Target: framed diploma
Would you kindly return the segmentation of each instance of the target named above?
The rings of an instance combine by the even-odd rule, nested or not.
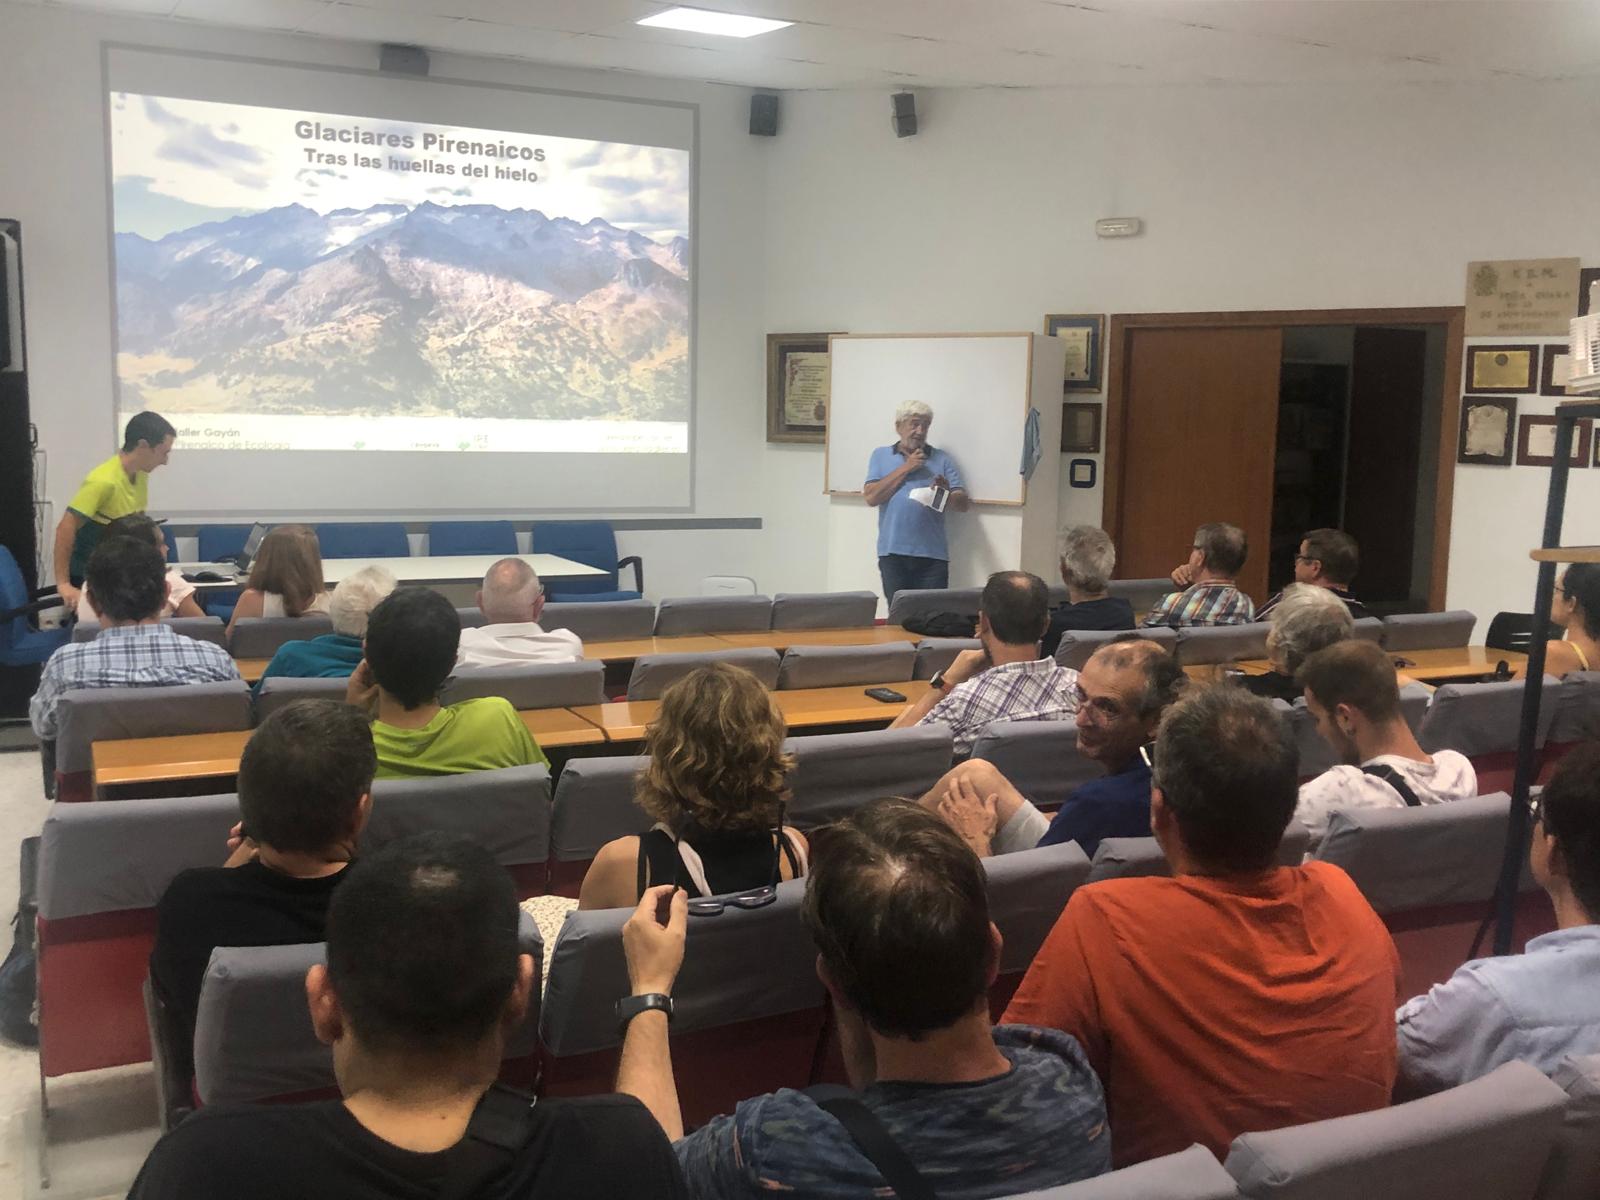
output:
[[[768,334],[767,341],[767,437],[768,442],[822,444],[825,439],[829,395],[830,363],[828,333]]]
[[[1468,396],[1463,398],[1460,436],[1457,462],[1465,464],[1511,466],[1513,445],[1517,427],[1517,401],[1515,397],[1501,398],[1481,398]]]
[[[1533,393],[1538,390],[1539,346],[1530,344],[1513,345],[1481,345],[1469,347],[1467,351],[1467,379],[1465,391],[1470,394],[1510,394]]]
[[[1554,466],[1554,448],[1557,419],[1554,415],[1522,415],[1519,421],[1516,466]],[[1572,467],[1587,468],[1590,462],[1591,420],[1586,419],[1575,422],[1569,462]]]
[[[1064,402],[1063,407],[1063,420],[1060,449],[1064,453],[1099,453],[1101,449],[1101,406],[1097,403],[1075,402]]]
[[[1097,314],[1046,314],[1044,327],[1046,335],[1056,337],[1065,343],[1067,348],[1063,392],[1098,392],[1102,390],[1102,349],[1104,342],[1105,316]]]
[[[1572,361],[1568,344],[1551,344],[1544,347],[1542,357],[1542,369],[1540,379],[1540,394],[1544,396],[1563,397],[1567,396],[1566,384],[1571,374]]]

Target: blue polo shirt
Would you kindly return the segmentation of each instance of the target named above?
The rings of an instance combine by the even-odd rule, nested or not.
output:
[[[1136,754],[1127,767],[1117,773],[1086,782],[1073,791],[1057,813],[1038,845],[1043,846],[1075,841],[1091,859],[1103,839],[1113,837],[1146,837],[1150,835],[1150,815],[1152,772]]]
[[[949,454],[930,445],[926,447],[926,462],[903,480],[898,490],[878,510],[878,557],[893,554],[948,560],[949,556],[943,515],[909,498],[909,492],[915,488],[931,486],[936,475],[944,475],[952,491],[965,487],[960,471]],[[877,448],[872,453],[865,482],[869,484],[886,477],[903,464],[904,456],[890,445]]]

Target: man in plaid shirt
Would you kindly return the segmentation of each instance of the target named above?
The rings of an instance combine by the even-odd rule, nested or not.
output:
[[[1075,712],[1077,672],[1058,665],[1052,658],[1038,658],[1039,644],[1049,620],[1048,592],[1041,578],[1021,570],[992,574],[981,595],[978,633],[984,649],[962,652],[950,667],[935,675],[927,695],[906,709],[890,728],[937,722],[951,728],[955,754],[965,757],[984,728],[995,720],[1070,720]]]
[[[1236,587],[1235,578],[1245,563],[1248,550],[1245,532],[1238,526],[1220,522],[1201,525],[1196,531],[1189,560],[1172,573],[1173,582],[1183,590],[1165,595],[1145,617],[1142,623],[1145,627],[1224,626],[1251,623],[1255,618],[1253,601]]]
[[[39,688],[29,705],[32,728],[41,739],[54,739],[58,732],[58,704],[63,694],[71,689],[163,686],[239,679],[238,670],[224,648],[177,634],[160,619],[167,596],[166,566],[161,553],[149,542],[129,537],[112,537],[99,544],[90,557],[86,572],[92,601],[104,626],[95,640],[63,646],[52,655],[43,671]]]

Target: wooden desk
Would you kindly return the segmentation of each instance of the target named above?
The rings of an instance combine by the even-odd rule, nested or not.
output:
[[[257,658],[253,659],[235,659],[235,665],[244,681],[253,685],[259,681],[271,660],[266,658]]]
[[[729,645],[742,647],[772,648],[780,653],[792,646],[869,646],[903,642],[916,643],[922,640],[923,636],[892,625],[834,629],[804,629],[738,633],[731,632],[714,635],[717,639]]]
[[[676,652],[705,652],[729,649],[729,644],[718,637],[707,635],[685,635],[673,637],[651,637],[587,642],[584,646],[584,658],[588,661],[620,662],[633,660],[648,654]]]
[[[543,749],[600,744],[606,740],[603,731],[570,709],[519,710],[519,716],[530,733]]]
[[[771,692],[791,731],[802,728],[836,724],[889,724],[910,704],[922,697],[930,687],[927,680],[882,684],[908,697],[906,703],[883,703],[865,695],[865,685]],[[572,712],[602,729],[609,742],[639,741],[660,709],[660,700],[647,701],[624,701],[574,708]]]
[[[413,556],[398,557],[324,559],[321,566],[324,581],[330,588],[365,567],[378,566],[388,570],[401,584],[479,583],[489,567],[507,555]],[[544,580],[605,576],[606,571],[551,554],[510,555],[522,559]],[[235,571],[233,564],[184,562],[173,564],[187,575],[205,571],[226,575]],[[243,575],[196,585],[199,589],[242,586]]]
[[[1513,651],[1488,649],[1482,645],[1451,648],[1389,652],[1391,660],[1404,660],[1407,665],[1397,666],[1397,671],[1408,679],[1434,684],[1473,679],[1493,674],[1499,662],[1504,661],[1512,672],[1525,666],[1527,655]],[[1222,664],[1189,665],[1183,669],[1191,679],[1207,682],[1220,678],[1226,668],[1235,668],[1248,675],[1264,674],[1271,669],[1267,659],[1255,659]]]

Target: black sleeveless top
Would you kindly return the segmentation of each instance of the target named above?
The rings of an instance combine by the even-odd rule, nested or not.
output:
[[[798,857],[786,832],[776,835],[770,830],[705,831],[691,829],[681,839],[700,856],[711,895],[725,895],[765,887],[782,876],[775,868],[775,857],[780,851],[789,863],[792,877],[799,877],[802,871]],[[690,877],[671,834],[658,826],[640,835],[637,865],[638,894],[642,896],[647,887],[672,882],[684,888],[690,898],[702,898],[702,892]]]

